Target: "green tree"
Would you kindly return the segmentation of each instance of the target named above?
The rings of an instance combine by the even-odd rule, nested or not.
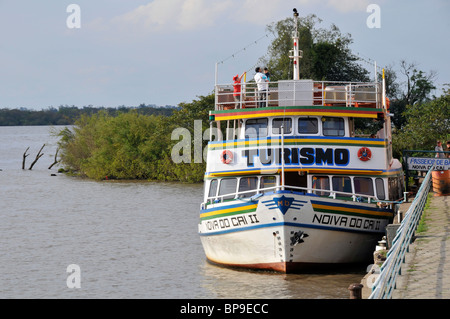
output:
[[[394,115],[393,122],[396,128],[401,129],[406,124],[407,120],[405,111],[411,106],[417,104],[421,104],[431,100],[430,94],[436,88],[433,83],[436,74],[432,71],[427,73],[417,69],[417,64],[407,62],[404,60],[400,60],[400,73],[404,76],[405,80],[403,85],[399,84],[397,75],[391,66],[386,69],[386,94],[391,99],[390,110]]]
[[[298,19],[299,47],[303,52],[303,57],[300,61],[300,77],[304,79],[309,79],[331,81],[368,81],[368,71],[366,70],[357,63],[358,59],[354,56],[348,46],[353,42],[350,34],[342,34],[337,26],[333,24],[328,30],[317,26],[322,21],[314,15]],[[259,63],[266,65],[270,69],[271,77],[275,80],[284,80],[292,78],[292,62],[289,56],[289,51],[293,49],[292,32],[295,30],[293,18],[288,18],[272,24],[267,27],[268,32],[272,33],[275,37],[268,49],[267,57],[260,58]]]
[[[395,156],[400,157],[402,150],[408,149],[421,150],[433,150],[437,139],[445,141],[450,139],[450,90],[446,90],[440,97],[423,103],[416,103],[408,107],[404,114],[406,121],[401,130],[397,130],[393,135],[393,150]]]
[[[214,108],[214,94],[202,96],[190,103],[182,103],[172,116],[152,115],[141,114],[139,109],[110,112],[106,109],[90,115],[84,114],[76,121],[73,129],[66,129],[60,132],[61,161],[67,170],[75,171],[80,175],[95,179],[145,179],[169,181],[198,182],[203,181],[205,162],[196,163],[192,160],[195,147],[191,147],[191,161],[187,163],[174,163],[171,158],[171,150],[178,141],[171,140],[172,131],[177,127],[186,128],[194,137],[194,120],[202,120],[201,134],[208,127],[209,111]],[[207,141],[201,141],[202,147],[206,146]],[[192,146],[195,140],[191,140]]]

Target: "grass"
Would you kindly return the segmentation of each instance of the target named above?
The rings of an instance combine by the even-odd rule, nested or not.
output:
[[[427,231],[428,229],[428,225],[427,227],[426,223],[428,219],[428,214],[427,210],[429,209],[430,203],[433,195],[430,191],[430,193],[428,193],[427,200],[424,206],[424,209],[420,220],[417,227],[416,232],[418,233],[422,233]]]

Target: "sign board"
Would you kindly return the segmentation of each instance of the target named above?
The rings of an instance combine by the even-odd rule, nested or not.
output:
[[[435,170],[449,170],[450,168],[450,158],[433,158],[413,157],[409,157],[407,161],[408,168],[409,170],[424,171],[428,171],[433,165]]]

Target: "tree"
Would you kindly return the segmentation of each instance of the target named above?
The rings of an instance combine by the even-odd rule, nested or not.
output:
[[[406,120],[401,130],[397,130],[393,135],[393,149],[395,157],[401,156],[401,151],[406,149],[423,150],[429,150],[434,148],[437,138],[445,141],[450,138],[450,90],[446,89],[441,97],[421,103],[415,103],[407,108],[404,114]]]
[[[300,62],[300,77],[304,79],[309,79],[329,81],[368,81],[368,71],[363,68],[357,63],[358,59],[351,53],[349,46],[353,41],[350,34],[342,34],[337,26],[333,24],[329,30],[317,26],[322,21],[314,15],[310,15],[306,17],[298,19],[299,47],[303,52],[303,57]],[[289,56],[289,51],[293,49],[292,36],[295,22],[293,18],[288,18],[272,24],[267,27],[267,31],[273,34],[275,37],[268,49],[267,58],[264,57],[258,62],[269,67],[271,73],[271,77],[275,80],[283,80],[292,78],[292,62]]]
[[[400,129],[405,125],[407,120],[405,114],[408,107],[417,104],[421,104],[427,101],[430,101],[430,95],[432,90],[436,89],[433,82],[437,72],[431,71],[427,73],[417,69],[417,64],[407,62],[404,60],[400,60],[400,73],[407,79],[402,85],[397,82],[398,77],[393,70],[392,66],[388,67],[385,73],[386,83],[386,91],[387,95],[391,100],[391,107],[390,111],[394,114],[393,121],[396,128]],[[404,87],[403,91],[400,87]]]

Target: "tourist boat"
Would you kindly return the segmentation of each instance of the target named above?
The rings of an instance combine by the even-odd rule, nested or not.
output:
[[[211,136],[207,151],[207,163],[204,182],[204,198],[201,206],[198,230],[208,262],[225,266],[290,273],[356,263],[373,263],[373,249],[385,233],[386,226],[392,222],[397,201],[403,197],[403,173],[401,163],[392,157],[391,125],[388,100],[385,96],[384,70],[383,80],[369,83],[327,82],[299,79],[299,60],[302,54],[298,47],[298,31],[293,32],[294,51],[293,55],[294,79],[270,83],[270,89],[265,99],[260,101],[255,83],[242,83],[240,103],[233,102],[233,84],[215,85],[215,110],[210,112]],[[355,121],[358,119],[380,122],[381,130],[376,137],[355,135]],[[258,107],[259,102],[265,102],[264,107]]]

